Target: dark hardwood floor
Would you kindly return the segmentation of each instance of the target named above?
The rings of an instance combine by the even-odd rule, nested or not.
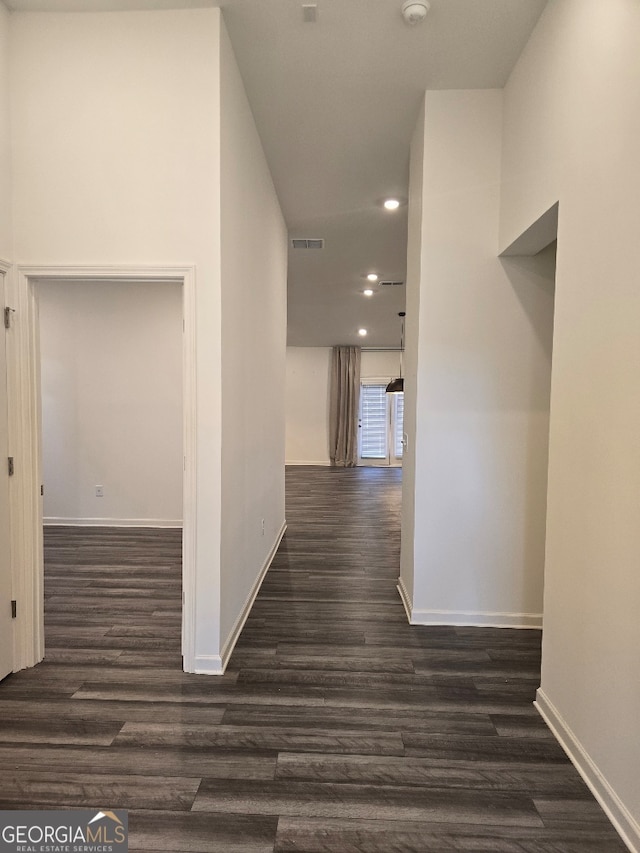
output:
[[[617,853],[626,849],[531,704],[539,681],[540,633],[535,631],[409,627],[396,589],[399,555],[400,470],[293,468],[287,471],[288,530],[223,678],[186,675],[180,671],[180,532],[53,528],[46,530],[46,660],[36,668],[11,676],[0,684],[0,809],[78,807],[129,808],[130,849],[150,853],[259,853],[291,851],[321,853]]]

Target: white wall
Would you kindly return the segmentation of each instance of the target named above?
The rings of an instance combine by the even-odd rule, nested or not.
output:
[[[640,267],[640,174],[637,142],[640,137],[640,7],[635,0],[555,0],[548,5],[505,90],[505,104],[501,242],[506,247],[552,203],[559,200],[557,287],[551,410],[542,682],[539,703],[564,737],[631,842],[640,850],[640,766],[638,649],[640,645],[640,526],[638,522],[640,470],[640,355],[638,271]]]
[[[286,463],[293,465],[329,465],[329,408],[331,347],[287,347],[286,356]],[[361,378],[378,378],[390,380],[399,374],[399,352],[371,352],[363,351],[361,357]]]
[[[421,248],[419,278],[411,277],[409,288],[419,287],[418,325],[408,326],[409,363],[417,362],[415,388],[415,433],[408,438],[415,454],[415,520],[412,543],[403,542],[402,575],[414,623],[489,624],[521,626],[540,624],[542,606],[548,418],[553,300],[553,265],[508,271],[497,257],[502,113],[501,91],[442,91],[426,93],[424,120],[423,163]]]
[[[323,347],[287,347],[286,356],[286,460],[287,464],[329,465],[329,401],[331,348]]]
[[[197,312],[197,374],[196,451],[197,460],[196,623],[196,657],[217,663],[219,652],[219,590],[221,474],[221,380],[219,42],[220,13],[217,8],[179,11],[65,14],[13,13],[11,26],[13,187],[16,262],[27,264],[195,265]]]
[[[226,29],[223,24],[221,36],[221,141],[222,305],[223,320],[222,335],[222,548],[221,571],[221,648],[227,652],[235,640],[262,569],[266,567],[284,528],[286,287],[287,267],[287,232],[273,184]]]
[[[9,23],[10,17],[5,5],[0,1],[0,258],[10,262],[13,256],[11,220],[11,175],[10,152],[10,122],[9,99]]]
[[[403,428],[406,439],[403,462],[401,523],[401,542],[399,590],[410,619],[414,588],[415,533],[416,525],[415,502],[417,463],[416,451],[417,439],[418,361],[418,349],[420,325],[420,302],[422,267],[423,196],[424,192],[425,99],[423,98],[410,144],[408,217],[405,344],[404,362],[405,382]]]
[[[361,379],[367,379],[376,378],[389,380],[398,377],[400,368],[400,351],[363,351],[361,355]],[[398,320],[398,340],[399,342],[401,328]]]
[[[174,283],[46,282],[39,287],[44,505],[45,523],[143,524],[180,527],[182,519],[182,288]],[[95,497],[95,485],[104,486],[104,497]]]

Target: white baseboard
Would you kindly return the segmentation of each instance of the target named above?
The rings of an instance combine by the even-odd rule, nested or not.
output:
[[[429,625],[469,627],[489,627],[527,629],[542,629],[542,614],[500,612],[425,610],[412,609],[410,613],[410,625]]]
[[[225,670],[231,655],[246,621],[265,576],[274,558],[287,527],[286,520],[277,535],[274,543],[267,557],[259,574],[250,591],[246,601],[222,648],[220,659],[221,659],[221,671],[215,674],[222,674]]]
[[[410,596],[402,578],[398,578],[397,588],[410,625],[476,627],[522,628],[542,628],[542,614],[491,612],[423,610],[415,610]]]
[[[408,622],[411,623],[411,619],[412,605],[411,598],[405,585],[403,579],[399,576],[397,587],[403,605],[407,616]]]
[[[182,528],[183,525],[182,520],[171,519],[148,519],[96,518],[78,518],[44,517],[42,522],[46,526],[73,526],[82,527],[87,526],[110,527],[132,527],[155,528]]]
[[[331,463],[329,460],[315,461],[285,460],[285,465],[290,466],[313,466],[330,467]]]
[[[538,688],[534,705],[549,727],[575,767],[600,804],[623,841],[632,853],[640,853],[640,824],[634,819],[563,718],[541,688]]]
[[[204,655],[200,656],[195,656],[193,673],[204,675],[220,675],[224,674],[224,669],[221,656],[219,655]]]

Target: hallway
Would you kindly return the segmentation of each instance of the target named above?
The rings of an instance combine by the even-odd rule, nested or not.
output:
[[[130,850],[216,853],[284,851],[367,853],[464,851],[502,853],[612,853],[626,849],[531,704],[539,681],[539,631],[409,627],[397,590],[401,469],[341,469],[300,467],[287,469],[287,531],[223,678],[187,675],[179,670],[180,616],[179,532],[141,531],[57,528],[46,531],[46,662],[12,676],[0,685],[0,808],[108,807],[129,809]]]

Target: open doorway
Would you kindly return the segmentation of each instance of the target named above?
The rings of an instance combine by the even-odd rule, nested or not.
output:
[[[180,666],[183,413],[182,388],[182,289],[179,282],[47,280],[35,284],[39,323],[45,590],[45,659],[84,662],[144,659],[145,665]],[[153,650],[146,649],[161,617],[163,636],[153,639]]]
[[[14,580],[14,593],[22,605],[15,629],[14,670],[32,666],[44,657],[44,582],[42,532],[44,515],[42,453],[42,434],[39,339],[38,290],[52,283],[66,281],[70,286],[97,285],[111,281],[125,287],[127,282],[149,288],[166,284],[177,288],[182,294],[182,330],[177,317],[178,330],[181,334],[182,420],[182,452],[177,460],[181,468],[182,492],[182,576],[182,601],[177,600],[177,620],[181,628],[181,649],[184,669],[191,672],[194,662],[195,585],[195,491],[196,487],[195,446],[196,437],[195,328],[194,271],[192,267],[21,267],[16,270],[11,298],[19,320],[11,330],[8,342],[9,429],[13,449],[22,462],[13,483],[11,499],[16,521],[11,530],[12,550],[17,568]],[[92,501],[108,499],[107,484],[96,481],[93,485]],[[88,511],[86,505],[75,517],[68,507],[64,514],[47,518],[100,518]],[[100,347],[112,353],[118,342],[117,332]],[[130,507],[126,516],[135,522],[144,516]],[[119,436],[120,442],[126,443],[130,429],[123,429]],[[104,519],[115,518],[105,502]],[[95,495],[97,485],[105,488],[102,496]],[[123,486],[112,480],[116,492]],[[156,418],[162,418],[162,411],[156,411]]]
[[[362,350],[359,404],[358,439],[358,465],[378,467],[402,467],[405,442],[404,435],[404,393],[386,393],[387,385],[399,374],[401,351],[393,349],[372,349]]]

